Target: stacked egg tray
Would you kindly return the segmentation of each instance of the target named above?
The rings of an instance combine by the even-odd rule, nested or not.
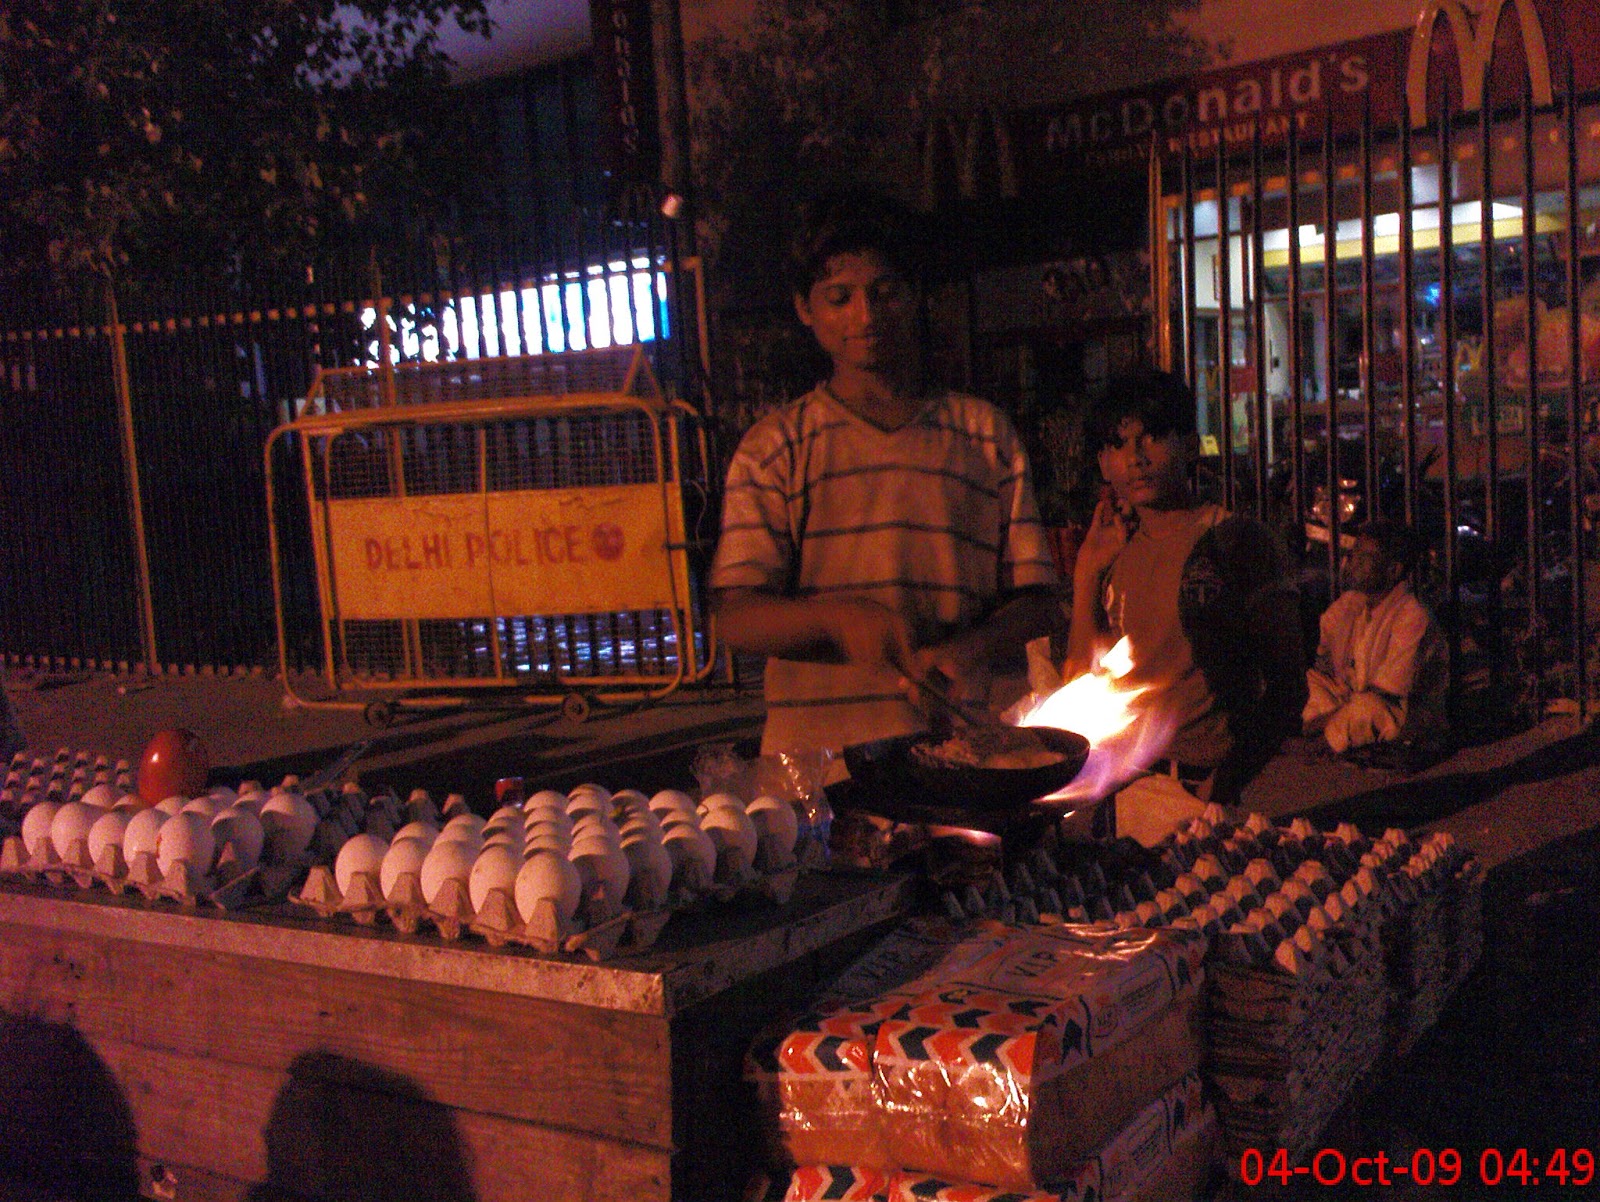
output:
[[[823,850],[798,807],[784,800],[761,796],[747,804],[730,793],[714,793],[699,803],[676,789],[649,796],[628,788],[613,793],[596,784],[582,784],[565,794],[546,789],[518,804],[503,804],[487,820],[469,812],[459,795],[450,795],[441,814],[420,790],[405,803],[410,822],[368,827],[343,841],[328,860],[313,865],[293,900],[326,918],[340,917],[367,924],[385,920],[407,935],[429,925],[448,941],[476,933],[493,946],[523,945],[545,954],[572,954],[602,960],[622,949],[640,950],[651,945],[673,913],[715,902],[750,900],[787,904],[803,863],[818,862]],[[397,799],[385,798],[385,812],[399,808]]]
[[[945,913],[953,919],[986,916],[1010,922],[1110,922],[1122,927],[1175,927],[1199,930],[1208,937],[1209,1072],[1227,1138],[1236,1153],[1249,1146],[1282,1146],[1298,1158],[1309,1152],[1336,1110],[1386,1054],[1404,1054],[1433,1022],[1475,963],[1482,949],[1482,873],[1477,863],[1446,833],[1415,842],[1395,828],[1372,840],[1348,822],[1325,834],[1301,818],[1282,828],[1256,813],[1236,825],[1221,807],[1213,806],[1152,850],[1122,840],[1035,847],[1003,869],[989,862],[934,876]]]
[[[318,857],[330,855],[345,837],[344,814],[336,810],[333,795],[324,792],[300,793],[298,777],[290,776],[269,791],[255,781],[244,782],[238,790],[219,785],[196,797],[172,796],[151,807],[134,794],[133,771],[125,760],[112,766],[105,756],[62,748],[51,761],[22,752],[13,758],[0,794],[0,875],[83,889],[102,887],[114,893],[193,907],[203,901],[227,909],[282,900]]]
[[[1410,1044],[1396,1039],[1397,1021],[1412,1042],[1467,973],[1481,945],[1481,870],[1449,834],[1435,834],[1417,843],[1395,828],[1374,841],[1347,822],[1325,835],[1300,818],[1284,829],[1255,814],[1236,826],[1214,809],[1170,837],[1162,851],[1191,910],[1172,925],[1198,924],[1213,939],[1208,964],[1209,1069],[1226,1138],[1235,1155],[1247,1147],[1283,1146],[1296,1161],[1308,1154],[1339,1107],[1388,1053],[1403,1052]]]

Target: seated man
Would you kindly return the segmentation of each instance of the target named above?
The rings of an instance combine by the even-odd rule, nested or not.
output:
[[[1406,526],[1380,518],[1361,527],[1345,562],[1345,575],[1350,587],[1322,614],[1317,662],[1307,673],[1309,699],[1301,715],[1306,735],[1321,734],[1335,753],[1379,743],[1399,741],[1421,746],[1439,741],[1445,730],[1445,696],[1449,681],[1445,641],[1431,613],[1412,593],[1407,580],[1418,554],[1416,541]]]
[[[1172,734],[1158,776],[1136,781],[1117,796],[1116,829],[1149,844],[1211,799],[1229,805],[1295,728],[1305,695],[1303,651],[1285,550],[1266,526],[1199,500],[1191,488],[1190,471],[1198,455],[1195,396],[1182,381],[1167,373],[1150,371],[1112,383],[1106,399],[1091,417],[1091,437],[1113,498],[1101,500],[1076,560],[1071,632],[1065,678],[1089,669],[1096,654],[1126,636],[1132,667],[1122,682],[1148,690],[1140,703]]]

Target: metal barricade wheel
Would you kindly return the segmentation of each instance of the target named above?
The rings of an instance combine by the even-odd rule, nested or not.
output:
[[[396,710],[394,704],[389,701],[382,700],[369,703],[364,710],[364,717],[367,724],[379,728],[388,728],[393,722]]]
[[[574,692],[566,695],[562,700],[561,709],[563,716],[575,722],[584,722],[591,713],[591,703],[588,697],[580,693]]]

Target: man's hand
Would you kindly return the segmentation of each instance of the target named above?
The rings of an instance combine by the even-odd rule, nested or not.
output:
[[[1074,568],[1075,587],[1087,586],[1092,589],[1121,552],[1128,540],[1130,532],[1130,521],[1115,505],[1108,496],[1102,499],[1097,506],[1079,549]]]
[[[903,615],[873,600],[858,598],[831,603],[827,625],[843,662],[863,666],[887,665],[903,672],[910,670],[913,662],[911,634]]]

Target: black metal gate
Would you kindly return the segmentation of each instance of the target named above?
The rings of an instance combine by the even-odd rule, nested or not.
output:
[[[1258,121],[1241,137],[1197,150],[1190,140],[1160,165],[1164,246],[1157,259],[1167,359],[1193,382],[1202,401],[1202,431],[1219,498],[1273,522],[1306,552],[1305,586],[1325,599],[1338,591],[1341,552],[1355,523],[1374,516],[1402,517],[1430,541],[1432,573],[1424,588],[1449,633],[1457,720],[1531,718],[1554,709],[1588,715],[1595,702],[1597,519],[1600,514],[1600,243],[1590,233],[1600,212],[1600,97],[1576,93],[1570,68],[1558,96],[1537,97],[1538,70],[1517,76],[1523,98],[1459,112],[1447,86],[1391,124],[1374,122],[1370,101],[1355,132],[1335,131],[1332,115],[1271,139]]]

